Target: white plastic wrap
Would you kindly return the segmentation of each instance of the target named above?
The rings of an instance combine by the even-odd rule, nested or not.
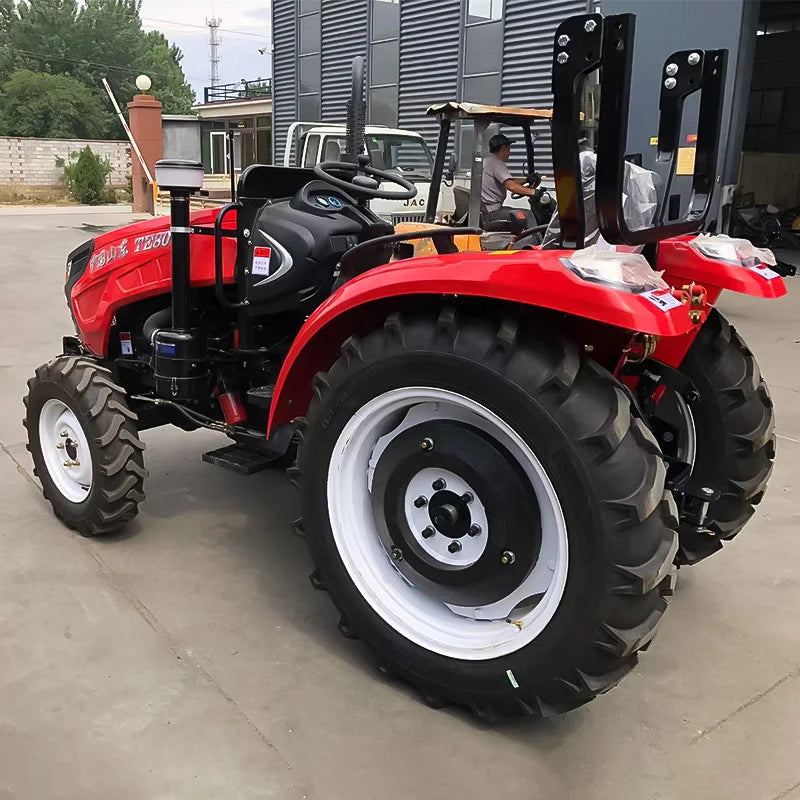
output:
[[[584,279],[627,288],[635,293],[669,288],[658,272],[654,271],[644,256],[635,252],[618,252],[596,245],[576,251],[562,261],[571,269]]]
[[[723,234],[714,235],[700,234],[689,245],[708,258],[717,259],[747,267],[753,267],[762,264],[770,266],[776,266],[776,259],[771,249],[755,247],[749,240],[738,238],[733,238]]]
[[[626,223],[631,230],[637,230],[649,227],[652,223],[658,201],[654,173],[629,162],[625,162],[625,177],[623,191],[623,212]],[[595,199],[596,154],[589,149],[579,152],[583,195],[584,223],[585,230],[584,241],[586,247],[596,244],[607,249],[613,250],[614,246],[607,243],[600,234],[597,218]],[[543,247],[559,247],[561,241],[559,217],[556,210],[545,233]]]

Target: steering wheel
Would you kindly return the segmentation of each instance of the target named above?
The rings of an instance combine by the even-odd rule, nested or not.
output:
[[[316,177],[353,195],[369,198],[392,200],[406,200],[414,198],[417,194],[416,186],[396,173],[377,169],[369,165],[369,156],[359,155],[356,163],[350,162],[323,162],[313,166]],[[392,183],[401,187],[403,191],[392,191],[382,190],[378,187],[380,182]],[[352,172],[353,176],[350,182],[334,176],[331,171],[340,172]]]
[[[540,186],[542,179],[541,175],[536,171],[523,185],[524,185],[535,190]],[[521,194],[513,193],[512,191],[511,196],[514,199],[519,199],[527,196]]]

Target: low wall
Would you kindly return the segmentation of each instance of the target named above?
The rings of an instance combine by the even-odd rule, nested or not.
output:
[[[67,160],[72,152],[79,151],[88,145],[96,153],[108,159],[113,169],[110,178],[111,184],[116,187],[124,187],[131,170],[130,144],[126,141],[72,140],[11,137],[0,137],[0,184],[15,184],[29,186],[58,186],[63,184],[63,174],[61,169],[56,166],[56,158],[60,157]]]

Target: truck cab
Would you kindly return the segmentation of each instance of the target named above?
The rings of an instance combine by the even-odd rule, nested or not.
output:
[[[365,153],[370,156],[372,165],[377,169],[393,171],[415,184],[418,193],[415,198],[403,201],[376,199],[371,201],[371,208],[374,213],[394,225],[402,223],[422,223],[426,215],[433,163],[432,153],[422,136],[412,131],[368,124],[365,129]],[[282,165],[311,168],[320,163],[340,160],[346,148],[345,125],[320,123],[296,122],[289,128]],[[446,185],[442,187],[434,216],[440,218],[455,211],[451,177],[447,175]]]

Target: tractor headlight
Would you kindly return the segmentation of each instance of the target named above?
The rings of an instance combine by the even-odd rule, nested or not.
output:
[[[593,245],[587,248],[576,251],[567,258],[561,259],[565,266],[584,280],[615,286],[636,293],[669,288],[658,272],[654,271],[644,256],[639,253],[629,252],[618,252]]]
[[[691,242],[690,246],[706,257],[746,267],[752,267],[761,264],[776,266],[776,260],[772,251],[767,248],[757,248],[747,239],[734,238],[721,234],[719,235],[700,235]]]

